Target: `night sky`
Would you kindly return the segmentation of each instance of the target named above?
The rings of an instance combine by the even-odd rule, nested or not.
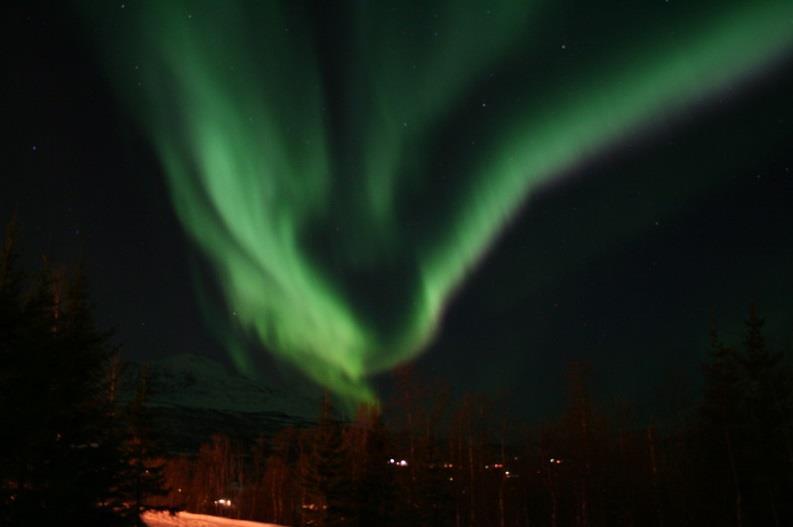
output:
[[[115,328],[126,357],[145,360],[190,351],[216,357],[275,382],[283,382],[264,347],[340,392],[366,398],[365,373],[388,369],[424,349],[415,361],[419,374],[451,386],[456,392],[479,391],[506,398],[507,406],[522,417],[540,417],[561,403],[565,364],[574,359],[592,363],[597,396],[657,406],[696,381],[711,319],[729,342],[740,342],[742,321],[752,303],[765,318],[771,343],[790,352],[793,339],[793,37],[793,9],[785,2],[658,2],[539,2],[524,8],[513,2],[423,7],[364,3],[292,5],[285,10],[244,5],[237,12],[220,3],[90,3],[54,6],[29,2],[4,9],[6,165],[0,189],[0,222],[16,210],[28,262],[41,252],[69,265],[85,254],[99,320]]]

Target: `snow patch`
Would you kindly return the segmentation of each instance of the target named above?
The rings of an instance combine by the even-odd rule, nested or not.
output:
[[[144,523],[149,527],[285,527],[274,524],[255,522],[201,514],[195,514],[187,512],[179,512],[173,515],[167,512],[146,511],[142,516]]]

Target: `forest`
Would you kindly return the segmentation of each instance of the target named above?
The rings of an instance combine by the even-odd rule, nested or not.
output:
[[[145,501],[164,493],[161,463],[147,452],[148,441],[143,416],[143,390],[133,401],[122,405],[117,401],[118,375],[121,364],[118,352],[110,342],[111,333],[97,329],[88,295],[86,275],[82,267],[67,274],[44,257],[39,268],[29,272],[22,269],[16,243],[17,229],[13,221],[6,227],[0,262],[0,525],[17,526],[73,525],[110,527],[140,524],[140,512],[147,508]]]
[[[118,399],[118,379],[123,363],[109,333],[96,327],[84,268],[65,273],[45,259],[37,269],[22,269],[13,221],[6,229],[0,265],[0,525],[136,525],[143,510],[183,510],[298,526],[577,526],[779,526],[793,523],[793,382],[788,350],[773,349],[766,341],[760,310],[749,307],[742,342],[724,342],[714,326],[710,330],[710,349],[700,362],[701,390],[684,409],[662,419],[638,416],[628,404],[602,403],[592,392],[589,380],[597,364],[574,362],[568,366],[565,411],[540,423],[524,423],[500,413],[497,402],[477,393],[456,399],[438,383],[421,382],[408,366],[397,372],[395,396],[378,407],[361,407],[350,416],[326,396],[313,425],[285,428],[250,442],[218,433],[196,452],[176,454],[162,448],[147,416],[147,376],[143,369],[134,398],[123,402]]]
[[[540,526],[788,525],[793,517],[789,496],[793,495],[793,421],[791,417],[791,375],[781,353],[767,349],[762,332],[763,320],[751,309],[747,320],[745,342],[734,345],[721,342],[714,329],[711,333],[711,349],[702,366],[703,394],[688,410],[663,423],[641,422],[627,404],[612,408],[595,403],[587,385],[592,365],[575,362],[568,367],[567,405],[564,413],[537,426],[491,417],[498,414],[493,402],[473,394],[455,402],[431,387],[417,384],[409,369],[400,374],[398,399],[384,412],[362,406],[352,420],[336,419],[328,399],[314,427],[285,429],[273,437],[245,445],[218,434],[194,456],[168,459],[163,472],[171,492],[156,503],[210,513],[296,525]]]

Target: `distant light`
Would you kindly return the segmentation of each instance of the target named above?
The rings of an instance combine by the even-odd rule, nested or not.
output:
[[[550,458],[550,463],[555,463],[555,458]]]
[[[390,464],[394,464],[395,462],[394,458],[390,458],[388,462]]]
[[[506,470],[508,471],[505,471],[505,474],[508,478],[510,475],[510,471]]]
[[[398,462],[398,466],[403,467],[409,466],[407,461],[403,459]]]

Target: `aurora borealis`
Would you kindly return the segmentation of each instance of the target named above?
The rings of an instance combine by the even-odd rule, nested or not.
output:
[[[339,394],[360,400],[373,397],[365,378],[407,360],[423,350],[438,328],[446,304],[532,192],[562,178],[581,162],[660,122],[691,110],[703,100],[773,66],[793,46],[793,4],[778,2],[723,2],[681,7],[660,2],[628,26],[584,27],[583,35],[555,35],[545,23],[571,7],[542,2],[441,3],[431,6],[356,2],[324,7],[269,3],[256,4],[153,2],[129,5],[107,50],[109,68],[128,111],[138,118],[162,162],[177,214],[190,237],[211,263],[223,292],[229,319],[243,332],[255,335],[262,346]],[[237,366],[248,368],[247,351],[234,346]]]

